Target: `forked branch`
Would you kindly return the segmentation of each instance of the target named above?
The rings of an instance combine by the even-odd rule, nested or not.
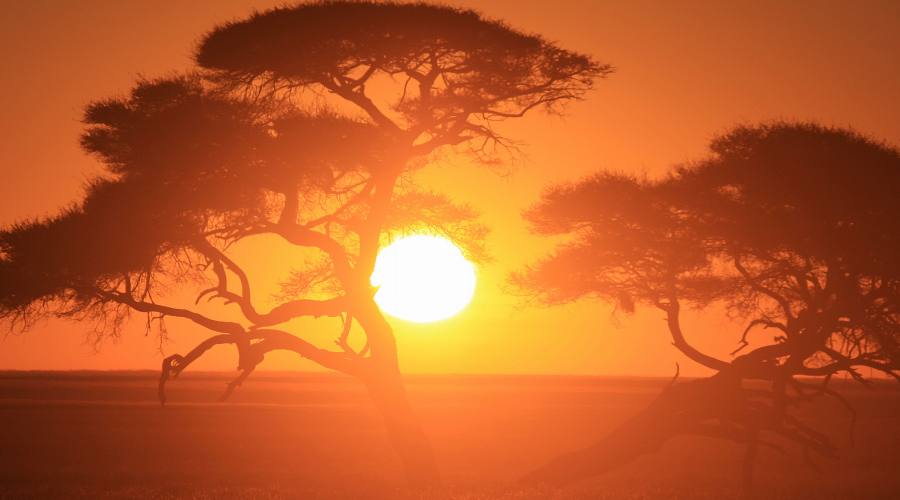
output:
[[[322,349],[300,338],[283,331],[268,329],[251,330],[247,335],[222,334],[206,339],[185,355],[175,354],[164,359],[158,386],[158,398],[163,406],[167,399],[165,391],[167,382],[181,374],[186,368],[213,347],[222,344],[235,344],[238,348],[240,374],[228,384],[219,401],[227,399],[264,359],[266,353],[277,350],[288,350],[328,368],[353,376],[363,376],[367,368],[366,361],[359,356]]]

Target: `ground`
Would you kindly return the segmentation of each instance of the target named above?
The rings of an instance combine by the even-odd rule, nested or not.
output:
[[[668,381],[659,379],[513,376],[410,376],[410,395],[435,446],[445,485],[438,492],[404,492],[398,466],[365,393],[352,379],[322,374],[254,374],[227,404],[214,403],[227,379],[225,374],[187,373],[170,386],[170,404],[162,409],[156,401],[156,374],[147,372],[115,373],[0,373],[0,498],[170,499],[407,498],[476,500],[503,499],[721,499],[738,497],[741,447],[704,438],[673,439],[659,452],[595,480],[560,490],[524,488],[515,483],[522,474],[560,453],[588,445],[649,402]],[[900,390],[885,382],[870,390],[849,385],[843,388],[859,411],[854,446],[848,434],[849,416],[834,400],[803,410],[842,447],[840,460],[817,460],[818,473],[807,466],[798,450],[762,451],[757,483],[764,498],[900,498]]]

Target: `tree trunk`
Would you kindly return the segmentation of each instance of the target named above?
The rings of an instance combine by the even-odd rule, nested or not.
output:
[[[533,471],[523,478],[523,482],[530,484],[548,484],[560,486],[601,475],[634,460],[643,455],[657,450],[672,437],[685,433],[698,433],[702,422],[719,413],[733,402],[736,392],[726,378],[720,374],[710,378],[697,380],[670,386],[647,408],[622,424],[597,443],[587,448],[559,456],[547,464]]]
[[[369,380],[365,381],[373,401],[383,417],[390,441],[401,461],[408,484],[412,487],[419,488],[435,486],[440,482],[438,470],[431,445],[423,429],[408,400],[403,380],[399,372],[393,370],[393,373],[374,373]]]
[[[391,328],[374,302],[370,297],[360,303],[356,311],[356,319],[366,332],[371,350],[371,357],[367,359],[368,365],[362,378],[367,387],[375,405],[383,416],[389,439],[400,459],[409,485],[418,488],[434,486],[440,482],[438,469],[431,445],[422,427],[409,402],[404,382],[399,370],[396,342]]]

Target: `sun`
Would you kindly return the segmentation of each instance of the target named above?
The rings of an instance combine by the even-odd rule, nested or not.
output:
[[[439,321],[456,315],[471,301],[476,285],[475,267],[463,255],[459,248],[445,238],[428,235],[412,235],[395,241],[378,253],[370,284],[379,288],[373,299],[386,314],[411,322],[424,323]]]

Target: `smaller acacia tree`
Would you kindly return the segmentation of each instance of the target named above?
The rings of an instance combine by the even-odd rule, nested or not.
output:
[[[389,233],[424,228],[445,234],[474,254],[484,233],[471,211],[438,194],[415,189],[412,177],[441,147],[458,146],[484,161],[495,148],[508,143],[493,125],[536,109],[555,111],[565,102],[580,99],[611,67],[471,11],[418,3],[330,1],[275,9],[215,28],[203,38],[196,53],[200,74],[138,83],[128,97],[97,102],[88,107],[82,146],[104,162],[107,174],[90,185],[84,202],[56,217],[19,224],[0,231],[0,316],[27,326],[45,315],[94,320],[100,335],[116,331],[131,310],[148,314],[148,322],[174,316],[186,319],[217,333],[188,353],[165,358],[159,396],[165,401],[164,384],[215,345],[232,344],[238,348],[240,375],[227,389],[226,396],[273,350],[289,350],[320,365],[361,379],[371,394],[411,483],[430,484],[439,478],[430,445],[406,397],[394,334],[375,303],[370,278],[379,248]],[[318,255],[314,264],[291,273],[285,283],[283,301],[268,311],[260,309],[249,275],[228,251],[233,244],[263,235],[273,236]],[[288,330],[285,323],[300,317],[342,317],[336,348],[319,346]],[[241,314],[236,321],[224,320],[191,304],[174,304],[168,291],[193,287],[197,300],[220,299]],[[364,338],[355,345],[349,339],[353,323]]]
[[[846,403],[828,384],[834,375],[845,373],[864,383],[863,367],[897,379],[900,368],[900,194],[900,151],[850,131],[803,123],[775,123],[752,127],[740,127],[712,141],[709,158],[681,167],[660,181],[604,172],[579,182],[550,188],[525,216],[539,235],[568,235],[572,238],[543,260],[511,278],[525,293],[547,304],[561,304],[592,296],[632,313],[639,304],[656,308],[665,315],[673,345],[691,360],[717,372],[708,378],[670,386],[651,406],[592,447],[559,458],[528,476],[535,481],[566,482],[598,474],[657,448],[677,434],[698,434],[745,442],[744,484],[748,493],[758,445],[775,445],[773,438],[798,443],[805,451],[830,456],[837,451],[829,438],[795,416],[794,407],[800,401],[828,394]],[[729,313],[747,321],[731,359],[721,359],[695,348],[681,328],[681,311],[684,306]]]

